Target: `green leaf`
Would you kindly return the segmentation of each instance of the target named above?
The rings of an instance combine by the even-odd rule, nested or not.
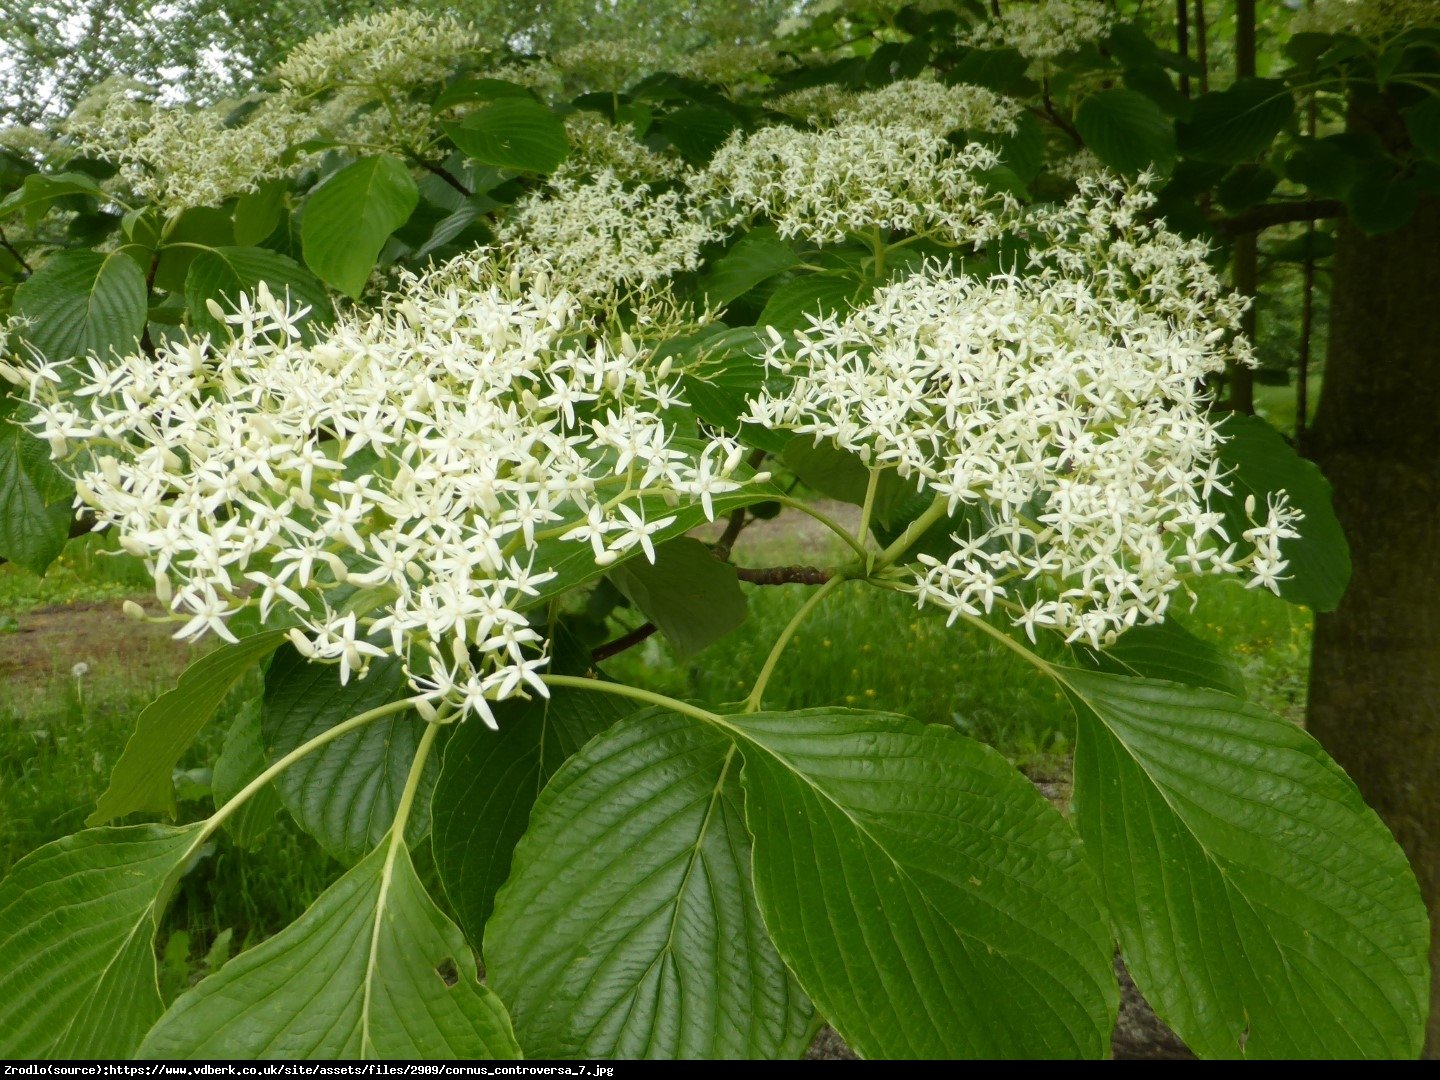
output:
[[[1298,527],[1301,537],[1280,542],[1281,553],[1289,562],[1288,577],[1280,582],[1279,594],[1287,600],[1322,612],[1335,610],[1349,582],[1351,568],[1349,549],[1332,504],[1330,484],[1313,463],[1301,457],[1274,428],[1260,418],[1236,414],[1226,418],[1223,430],[1228,439],[1219,452],[1220,463],[1235,470],[1225,481],[1232,495],[1211,495],[1211,506],[1224,514],[1230,537],[1236,541],[1251,524],[1244,508],[1247,497],[1254,496],[1258,515],[1263,515],[1269,494],[1284,490],[1291,504],[1305,515]]]
[[[94,179],[82,173],[67,172],[53,175],[33,174],[26,177],[21,187],[0,199],[0,218],[18,211],[23,212],[26,226],[35,226],[56,201],[70,195],[84,195],[101,197],[104,193]]]
[[[686,399],[697,417],[722,430],[738,436],[748,445],[772,452],[782,452],[792,437],[789,432],[742,421],[741,417],[749,411],[748,400],[761,392],[777,375],[760,359],[769,341],[762,331],[754,327],[725,328],[712,323],[714,329],[684,343],[677,351],[677,358],[685,366],[681,381]]]
[[[492,101],[504,98],[518,98],[536,100],[534,92],[526,87],[501,79],[480,77],[461,79],[447,86],[436,99],[432,108],[438,114],[456,105],[477,101]]]
[[[758,325],[772,326],[783,333],[808,327],[812,317],[823,317],[835,314],[844,314],[873,291],[874,282],[863,282],[846,273],[816,273],[799,277],[780,286],[771,296],[757,321]]]
[[[1172,617],[1163,622],[1134,627],[1126,632],[1112,645],[1102,651],[1083,644],[1076,646],[1077,654],[1087,667],[1114,674],[1166,680],[1189,685],[1220,690],[1243,700],[1247,695],[1244,679],[1238,667],[1230,657],[1192,635]]]
[[[262,772],[268,764],[265,757],[261,723],[261,712],[257,703],[249,702],[227,731],[220,753],[214,763],[211,780],[212,799],[217,808],[224,805]],[[274,825],[282,804],[272,782],[254,794],[225,820],[224,827],[241,848],[254,849]]]
[[[1290,90],[1282,80],[1242,78],[1226,89],[1205,94],[1196,99],[1194,113],[1189,121],[1179,125],[1179,145],[1182,152],[1190,156],[1210,161],[1232,163],[1257,160],[1267,151],[1276,137],[1294,115],[1294,102]]]
[[[1175,134],[1171,120],[1151,98],[1134,90],[1114,89],[1100,91],[1084,99],[1075,116],[1075,125],[1088,147],[1104,164],[1122,173],[1137,173],[1153,166],[1165,173],[1174,164],[1176,157]]]
[[[1287,178],[1308,188],[1313,194],[1325,197],[1343,197],[1353,184],[1357,173],[1357,162],[1342,142],[1330,139],[1304,138],[1296,139],[1294,147],[1285,160],[1284,171]]]
[[[138,1055],[145,1058],[326,1059],[514,1059],[520,1054],[500,1000],[477,980],[475,959],[460,932],[426,894],[404,845],[381,845],[324,892],[299,920],[262,944],[238,956],[176,1000],[147,1036]]]
[[[867,1058],[1099,1057],[1105,1054],[1117,1006],[1111,936],[1077,840],[1056,810],[994,750],[947,730],[884,714],[818,710],[729,716],[744,757],[745,811],[754,842],[753,870],[761,914],[786,964],[848,1045]]]
[[[52,464],[48,445],[4,414],[0,412],[0,557],[41,575],[59,554],[68,538],[70,524],[74,518],[72,485]]]
[[[386,239],[410,217],[418,202],[418,189],[406,166],[394,157],[378,156],[360,159],[340,171],[309,195],[305,203],[301,234],[305,262],[322,280],[356,300],[363,291]]]
[[[1192,1050],[1203,1056],[1264,1058],[1414,1056],[1420,1052],[1426,1010],[1428,921],[1412,874],[1399,847],[1341,770],[1299,728],[1225,694],[1177,684],[1065,669],[1057,674],[1080,702],[1073,814],[1102,882],[1130,973],[1146,998]]]
[[[190,265],[203,251],[233,244],[235,228],[231,212],[225,209],[210,207],[192,207],[184,210],[167,229],[164,241],[159,249],[154,278],[156,288],[182,294]]]
[[[642,559],[631,559],[608,574],[614,585],[654,623],[671,644],[678,658],[686,660],[744,623],[748,613],[746,597],[740,588],[734,566],[715,558],[707,544],[682,536],[657,546],[655,563]]]
[[[783,463],[808,487],[824,496],[863,507],[870,480],[870,470],[854,452],[839,448],[831,439],[816,443],[811,435],[798,435],[789,441],[782,456]],[[894,468],[886,468],[877,484],[872,513],[876,521],[888,522],[892,514],[916,494],[914,484],[901,478]]]
[[[258,247],[220,247],[199,254],[190,265],[185,282],[185,299],[192,327],[221,341],[228,335],[228,328],[208,311],[207,301],[213,299],[227,312],[235,308],[241,294],[252,294],[262,281],[278,299],[289,295],[292,307],[307,306],[311,311],[299,325],[306,328],[311,322],[323,325],[333,320],[333,308],[323,285],[308,271],[286,256]]]
[[[370,850],[389,832],[424,726],[414,711],[405,710],[383,718],[340,737],[286,769],[273,783],[282,801],[303,829],[339,860],[352,861]],[[342,687],[336,666],[310,663],[288,644],[277,653],[266,676],[262,729],[268,758],[274,760],[351,717],[409,696],[403,660],[395,657],[375,658],[365,679],[353,675]],[[430,820],[425,808],[439,768],[438,758],[428,757],[406,836],[412,844],[424,837]]]
[[[994,50],[973,49],[965,53],[953,66],[946,76],[945,82],[952,84],[969,84],[981,86],[1003,93],[1010,92],[1024,83],[1030,62],[1015,49],[1006,48]]]
[[[555,170],[568,156],[569,144],[563,121],[538,100],[506,96],[468,115],[460,122],[441,125],[461,152],[482,164],[533,173],[547,174]]]
[[[1421,153],[1433,161],[1440,162],[1440,95],[1430,93],[1418,103],[1404,110],[1406,128],[1413,146]]]
[[[799,257],[789,243],[781,239],[772,227],[753,230],[741,239],[723,256],[714,263],[702,280],[700,287],[709,307],[723,308],[755,286],[799,264]]]
[[[471,941],[479,944],[494,904],[495,895],[509,874],[514,848],[525,832],[531,809],[540,791],[566,759],[633,709],[614,696],[554,688],[547,699],[511,700],[495,706],[498,732],[481,723],[459,724],[447,744],[431,802],[432,844],[437,870],[457,920]]]
[[[559,769],[534,806],[530,828],[516,850],[513,874],[499,895],[485,938],[486,975],[511,1006],[521,1044],[532,1057],[639,1058],[798,1058],[811,1036],[811,1009],[770,942],[756,908],[734,743],[712,728],[673,714],[647,713],[618,723]]]
[[[0,885],[0,1056],[7,1058],[129,1058],[163,1010],[153,946],[157,924],[172,885],[191,853],[201,824],[178,829],[153,825],[88,830],[45,845],[18,862]]]
[[[1280,177],[1267,166],[1247,163],[1235,167],[1218,185],[1216,195],[1220,203],[1230,212],[1238,212],[1265,201],[1272,193],[1278,184]]]
[[[273,180],[262,183],[256,191],[241,196],[236,203],[233,216],[234,243],[242,247],[248,247],[259,244],[270,236],[278,226],[286,207],[285,197],[289,186],[284,180]]]
[[[656,122],[656,130],[665,136],[687,164],[697,168],[705,166],[720,147],[740,125],[740,121],[731,113],[723,109],[701,104],[692,104],[678,109]]]
[[[54,253],[15,291],[14,314],[29,321],[22,334],[23,340],[53,362],[94,353],[106,357],[112,350],[124,354],[134,353],[146,320],[146,278],[134,261],[122,254],[74,250]]]
[[[189,666],[181,675],[175,688],[150,703],[140,714],[134,731],[110,776],[109,784],[86,823],[95,826],[138,811],[175,812],[172,774],[182,755],[235,684],[260,661],[271,654],[284,641],[284,631],[270,630],[240,640],[237,644],[222,646]]]
[[[1188,120],[1194,112],[1194,100],[1181,93],[1166,70],[1157,63],[1149,63],[1127,69],[1124,74],[1124,82],[1130,89],[1144,94],[1169,116]]]
[[[1373,236],[1398,229],[1409,221],[1419,204],[1420,187],[1414,178],[1396,171],[1394,165],[1384,161],[1374,161],[1361,166],[1357,180],[1347,193],[1346,202],[1350,220],[1365,233]]]

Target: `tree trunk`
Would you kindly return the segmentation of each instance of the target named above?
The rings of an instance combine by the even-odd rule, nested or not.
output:
[[[1308,728],[1348,772],[1400,841],[1416,870],[1431,918],[1432,1006],[1427,1028],[1428,1055],[1440,1055],[1440,873],[1440,570],[1440,336],[1435,322],[1440,300],[1440,199],[1428,198],[1402,230],[1371,238],[1342,222],[1335,259],[1330,339],[1322,392],[1307,448],[1334,486],[1335,506],[1350,543],[1354,569],[1349,589],[1337,612],[1317,616],[1309,697]]]

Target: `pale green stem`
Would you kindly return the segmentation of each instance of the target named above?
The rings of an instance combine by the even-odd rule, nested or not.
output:
[[[782,505],[806,514],[824,525],[842,539],[863,561],[869,554],[866,550],[839,522],[820,511],[792,497],[782,495],[777,499]]]
[[[943,496],[937,496],[930,506],[908,526],[902,535],[875,557],[875,568],[882,568],[890,565],[902,557],[924,532],[948,514],[948,500]]]
[[[542,681],[549,687],[569,688],[612,695],[659,707],[709,723],[729,727],[720,715],[672,697],[629,685],[594,678],[546,674],[541,676]]]
[[[846,578],[843,574],[837,574],[811,594],[786,626],[775,643],[745,703],[745,712],[755,712],[759,710],[765,689],[786,647],[802,623],[820,602]]]
[[[425,724],[425,729],[418,744],[406,782],[397,805],[392,825],[390,850],[387,856],[385,875],[387,879],[398,845],[402,844],[406,826],[422,779],[423,769],[435,739],[448,717],[448,713],[442,713],[436,720]]]
[[[856,540],[861,546],[865,545],[871,522],[878,485],[882,470],[876,466],[868,469],[869,475],[859,526],[856,533]]]
[[[354,716],[325,731],[286,754],[256,777],[208,818],[196,841],[196,847],[215,832],[241,805],[260,791],[273,779],[296,762],[344,735],[383,717],[411,708],[413,704],[411,700],[406,699],[386,704]]]

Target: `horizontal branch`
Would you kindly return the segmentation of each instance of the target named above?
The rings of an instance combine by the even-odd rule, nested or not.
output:
[[[1343,201],[1332,199],[1322,199],[1299,202],[1267,203],[1251,207],[1230,217],[1217,219],[1212,222],[1217,231],[1229,235],[1240,235],[1259,231],[1277,225],[1340,217],[1345,215],[1346,209]]]
[[[648,622],[612,641],[600,645],[593,649],[591,655],[591,663],[598,663],[625,651],[643,642],[655,633],[658,628],[654,623]]]
[[[779,566],[762,568],[736,567],[737,577],[742,581],[758,585],[777,585],[790,584],[821,585],[830,580],[833,575],[832,571],[809,566]]]

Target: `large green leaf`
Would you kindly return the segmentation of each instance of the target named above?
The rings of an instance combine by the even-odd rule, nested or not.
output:
[[[609,576],[616,587],[654,623],[671,644],[678,657],[686,659],[743,624],[748,614],[747,602],[733,566],[716,558],[707,544],[682,536],[658,546],[654,564],[644,559],[631,560],[614,569]]]
[[[299,920],[274,937],[234,959],[177,999],[144,1040],[139,1056],[155,1058],[318,1059],[508,1059],[520,1056],[500,999],[478,982],[475,959],[462,935],[426,894],[404,845],[383,844],[327,889]]]
[[[788,966],[824,1015],[854,1050],[869,1058],[1102,1057],[1117,1008],[1111,936],[1098,904],[1097,889],[1072,832],[1056,810],[994,750],[947,730],[884,714],[816,710],[725,717],[737,730],[744,759],[745,814],[754,840],[754,883],[765,923]]]
[[[104,196],[94,178],[82,173],[69,172],[52,175],[34,173],[26,177],[21,187],[8,193],[0,202],[0,218],[18,211],[23,212],[26,224],[34,227],[57,200],[72,195]]]
[[[498,890],[509,874],[514,848],[524,834],[535,799],[558,768],[590,740],[633,710],[614,696],[554,688],[548,698],[505,702],[495,706],[498,732],[481,723],[469,722],[459,725],[445,746],[443,764],[431,798],[432,849],[443,888],[457,919],[471,941],[479,945]]]
[[[1190,120],[1179,125],[1179,148],[1187,155],[1209,161],[1232,163],[1255,160],[1264,154],[1295,112],[1292,93],[1282,80],[1242,78],[1226,89],[1205,94],[1196,99],[1194,111]]]
[[[700,284],[709,306],[722,308],[757,285],[799,264],[799,257],[790,244],[780,238],[773,228],[755,229],[741,239],[723,256],[713,263]]]
[[[157,924],[174,877],[181,871],[202,826],[178,828],[147,825],[85,831],[48,844],[19,861],[0,885],[0,1058],[126,1058],[133,1054],[147,1030],[163,1012],[153,947]]]
[[[321,279],[352,298],[358,298],[366,284],[387,238],[408,219],[419,201],[418,189],[406,165],[391,156],[362,158],[338,172],[307,197],[300,231],[305,262]]]
[[[0,556],[37,574],[42,574],[64,547],[74,515],[72,504],[75,490],[50,461],[50,447],[0,410]]]
[[[621,722],[587,745],[556,774],[535,804],[530,828],[516,850],[512,876],[500,893],[484,939],[488,979],[511,1006],[521,1044],[532,1057],[769,1058],[802,1054],[812,1033],[811,1008],[768,939],[755,904],[734,743],[711,727],[673,714],[646,713]]]
[[[719,148],[740,125],[740,121],[730,111],[707,104],[689,104],[663,117],[656,125],[657,130],[667,138],[687,164],[697,168],[705,166]]]
[[[123,254],[75,250],[58,252],[47,259],[34,275],[16,287],[13,313],[28,321],[21,335],[24,341],[53,362],[94,353],[107,357],[112,351],[133,353],[145,325],[147,309],[145,276],[135,262]]]
[[[279,647],[284,638],[283,631],[273,629],[217,649],[186,668],[174,688],[146,706],[138,718],[135,729],[110,776],[110,782],[86,824],[99,825],[137,811],[176,812],[172,773],[179,759],[234,685],[253,667]]]
[[[259,701],[250,701],[228,729],[220,752],[212,768],[211,793],[216,808],[222,806],[262,773],[269,763],[265,759]],[[282,806],[274,785],[270,783],[254,794],[226,820],[224,827],[240,847],[255,848],[273,826]]]
[[[460,122],[441,125],[461,152],[481,164],[547,175],[568,157],[569,145],[563,121],[541,102],[529,98],[504,97],[470,114]]]
[[[417,714],[407,709],[339,737],[285,770],[274,782],[281,799],[298,823],[335,857],[350,862],[373,848],[390,829],[424,726]],[[408,696],[404,660],[391,656],[373,660],[365,679],[352,676],[342,687],[336,666],[310,663],[288,644],[277,653],[267,673],[262,728],[268,757],[273,761],[351,717]],[[410,816],[407,833],[411,843],[422,839],[430,818],[424,807],[440,765],[433,754],[426,762],[415,813]]]
[[[874,282],[863,282],[846,273],[814,273],[799,277],[780,286],[771,296],[757,321],[757,325],[772,326],[782,332],[808,328],[813,319],[837,314],[843,315],[865,299],[874,288]]]
[[[748,413],[750,399],[781,377],[772,369],[768,369],[761,358],[769,340],[761,329],[754,327],[729,328],[713,324],[712,329],[673,345],[685,364],[682,385],[685,396],[696,416],[715,427],[738,436],[748,445],[772,452],[782,451],[793,436],[789,432],[743,421],[741,417]]]
[[[1281,553],[1289,562],[1288,576],[1280,582],[1280,595],[1293,603],[1308,605],[1318,611],[1332,611],[1338,605],[1350,580],[1351,564],[1348,545],[1333,508],[1330,484],[1313,463],[1301,457],[1274,428],[1260,418],[1236,414],[1225,419],[1223,430],[1228,439],[1218,454],[1222,464],[1235,470],[1224,480],[1232,494],[1211,496],[1212,507],[1224,514],[1232,541],[1250,527],[1245,508],[1247,497],[1254,496],[1257,515],[1263,517],[1269,494],[1284,490],[1291,504],[1304,513],[1304,519],[1298,524],[1299,538],[1281,541]]]
[[[1085,141],[1086,146],[1106,165],[1122,173],[1137,173],[1153,166],[1163,172],[1173,165],[1176,156],[1175,133],[1170,117],[1149,97],[1132,89],[1110,89],[1091,94],[1083,102],[1075,115],[1075,126]]]
[[[262,281],[278,299],[289,296],[292,307],[306,306],[311,310],[300,325],[328,323],[334,317],[331,302],[322,284],[308,271],[286,256],[259,247],[220,247],[203,252],[194,259],[187,272],[184,293],[191,324],[197,330],[223,339],[227,328],[209,312],[207,301],[214,300],[227,312],[234,309],[240,296],[253,293]]]
[[[1139,626],[1127,630],[1116,642],[1101,651],[1084,644],[1075,645],[1075,652],[1087,666],[1115,674],[1157,679],[1220,690],[1242,699],[1247,696],[1244,679],[1237,665],[1229,656],[1192,635],[1172,617],[1161,623]]]
[[[1426,912],[1403,853],[1347,777],[1303,730],[1216,690],[1065,669],[1057,674],[1080,703],[1073,810],[1089,856],[1099,873],[1128,967],[1143,995],[1194,1052],[1212,1057],[1412,1057],[1421,1050],[1428,981]]]
[[[286,209],[286,194],[288,185],[283,179],[263,182],[255,191],[241,196],[236,203],[233,216],[234,243],[243,247],[259,244],[268,238],[277,228]]]

